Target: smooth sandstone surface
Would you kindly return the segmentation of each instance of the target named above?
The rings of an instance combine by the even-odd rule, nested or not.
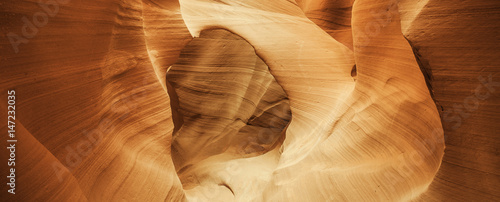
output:
[[[7,184],[2,182],[1,197],[11,201],[397,201],[498,201],[500,181],[499,137],[500,117],[499,37],[500,3],[494,0],[470,1],[344,0],[340,1],[322,0],[223,0],[39,1],[7,1],[0,2],[1,29],[0,50],[0,96],[7,99],[7,90],[16,89],[17,180],[15,196],[9,195]],[[7,131],[7,106],[1,104],[0,130]],[[7,177],[9,168],[2,162],[0,173]],[[0,153],[0,159],[9,159],[7,150]],[[0,141],[6,145],[7,135],[1,135]]]

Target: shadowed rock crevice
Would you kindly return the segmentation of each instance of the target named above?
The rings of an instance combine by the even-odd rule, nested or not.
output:
[[[193,188],[207,180],[201,173],[197,173],[196,168],[204,165],[204,160],[208,160],[223,163],[233,159],[255,157],[266,153],[280,146],[284,135],[283,131],[291,118],[288,98],[281,87],[270,73],[267,66],[255,53],[253,47],[240,37],[226,30],[220,29],[202,31],[200,37],[194,39],[183,49],[177,62],[169,68],[166,76],[168,91],[170,95],[173,119],[175,126],[172,145],[172,157],[181,181],[185,188]],[[226,183],[219,183],[230,189],[234,193]]]

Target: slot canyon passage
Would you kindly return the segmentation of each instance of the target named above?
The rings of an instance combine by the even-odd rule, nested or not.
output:
[[[15,195],[10,193],[9,176],[1,184],[1,201],[500,201],[500,37],[500,1],[489,0],[232,0],[4,0],[0,2],[1,29],[0,50],[1,115],[2,147],[9,147],[7,98],[10,90],[16,91]],[[2,149],[0,172],[3,177],[13,173],[7,162],[12,156],[8,149]]]

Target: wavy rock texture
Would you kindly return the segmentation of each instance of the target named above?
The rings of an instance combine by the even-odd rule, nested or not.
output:
[[[13,201],[410,201],[500,201],[497,188],[500,184],[499,131],[500,114],[499,39],[500,3],[494,0],[470,1],[344,0],[340,1],[322,0],[202,0],[62,1],[8,0],[1,3],[0,76],[1,97],[7,99],[7,90],[16,89],[16,133],[18,141],[16,148],[16,196],[9,194],[5,182],[0,186],[2,200]],[[7,131],[7,106],[1,104],[1,131]],[[9,167],[2,161],[1,175],[7,176]],[[8,159],[8,151],[2,151],[0,160]],[[6,134],[0,136],[3,146],[8,138]]]
[[[406,6],[400,9],[401,14],[415,12],[414,18],[407,18],[401,22],[406,28],[403,32],[405,37],[410,41],[422,68],[428,72],[435,98],[441,111],[443,127],[445,131],[446,149],[441,168],[428,192],[422,196],[424,200],[498,201],[500,196],[497,188],[500,183],[499,131],[500,113],[499,102],[500,76],[499,72],[500,60],[497,53],[500,48],[499,28],[500,12],[500,5],[498,1],[449,1],[446,6],[437,1],[430,1],[423,6],[415,5],[408,1]]]
[[[183,50],[178,61],[167,71],[167,80],[171,89],[172,110],[177,112],[179,117],[173,137],[172,154],[178,174],[189,197],[194,200],[219,200],[223,198],[241,200],[247,200],[258,196],[268,181],[278,159],[277,151],[284,137],[283,131],[290,119],[290,109],[286,95],[270,73],[267,66],[255,53],[252,47],[243,39],[225,30],[208,30],[202,32],[199,38],[192,40]]]

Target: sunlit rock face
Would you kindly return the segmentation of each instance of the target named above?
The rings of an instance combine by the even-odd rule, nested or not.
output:
[[[207,30],[202,32],[199,38],[195,38],[183,49],[177,62],[168,69],[167,76],[175,126],[173,135],[172,156],[176,169],[189,200],[242,200],[246,201],[260,195],[263,189],[270,179],[271,173],[275,168],[279,157],[278,150],[284,138],[283,130],[291,119],[288,99],[283,90],[270,73],[267,66],[256,54],[251,45],[236,35],[225,30]]]
[[[413,201],[499,201],[500,172],[499,145],[500,117],[499,38],[500,2],[495,0],[474,1],[342,0],[164,0],[14,1],[8,0],[0,3],[1,28],[0,50],[1,130],[7,132],[7,90],[16,89],[16,195],[9,193],[8,177],[1,182],[1,199],[8,201]],[[9,149],[0,153],[0,174],[6,176],[10,175]],[[5,133],[0,138],[6,148],[9,136]]]

